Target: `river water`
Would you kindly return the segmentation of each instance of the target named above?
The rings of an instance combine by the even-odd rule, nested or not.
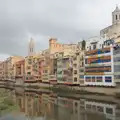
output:
[[[13,90],[0,88],[0,120],[120,120],[120,106],[119,104],[112,101],[110,102],[94,100],[82,98],[79,99],[73,98],[68,97],[70,98],[60,96],[54,93],[44,92],[37,92],[37,93],[33,91],[24,91],[22,88],[17,90],[13,89],[11,89]]]

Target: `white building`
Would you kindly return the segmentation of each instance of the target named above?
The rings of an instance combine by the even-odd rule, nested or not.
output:
[[[100,35],[103,37],[106,37],[108,39],[114,39],[116,43],[117,42],[120,42],[120,10],[117,5],[116,8],[112,13],[112,25],[109,26],[105,28],[100,31]]]
[[[104,44],[105,38],[99,36],[95,36],[90,38],[86,41],[86,49],[87,51],[97,49],[102,49]]]
[[[88,40],[86,43],[85,61],[85,85],[100,86],[115,86],[116,84],[114,80],[114,70],[113,53],[113,40],[105,40],[104,38],[98,37],[94,37],[89,39]]]

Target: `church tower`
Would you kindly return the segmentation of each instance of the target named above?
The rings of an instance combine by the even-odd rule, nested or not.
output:
[[[35,44],[33,38],[31,38],[29,43],[28,50],[28,56],[31,56],[35,54]]]
[[[115,24],[120,23],[120,10],[118,6],[116,6],[116,8],[112,13],[112,24]]]

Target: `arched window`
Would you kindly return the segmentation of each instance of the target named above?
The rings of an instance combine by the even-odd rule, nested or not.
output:
[[[117,16],[116,14],[116,21],[118,17]]]

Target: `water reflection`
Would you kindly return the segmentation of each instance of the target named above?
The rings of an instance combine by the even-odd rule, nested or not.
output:
[[[18,106],[19,104],[19,114],[24,114],[24,119],[35,120],[76,120],[119,120],[120,118],[120,109],[119,104],[118,104],[111,102],[110,103],[93,100],[83,99],[77,99],[62,97],[58,96],[54,93],[40,93],[38,94],[33,92],[29,92],[19,93],[13,90],[13,91],[10,92],[13,99]]]

